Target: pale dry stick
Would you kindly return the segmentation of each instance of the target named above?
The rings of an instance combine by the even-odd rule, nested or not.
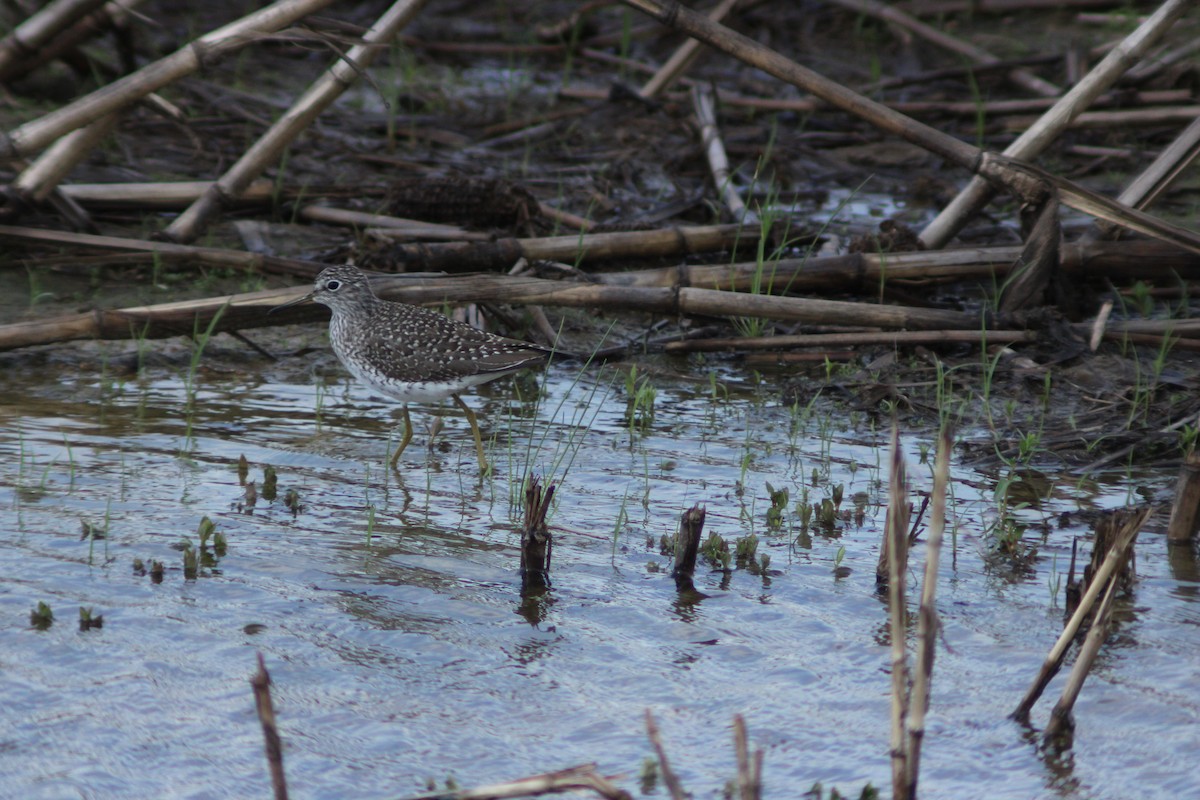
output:
[[[909,714],[907,722],[907,751],[905,783],[909,797],[916,797],[921,749],[925,733],[925,721],[930,702],[930,690],[939,622],[935,600],[940,555],[944,534],[946,515],[946,499],[949,482],[949,463],[953,442],[952,432],[944,427],[940,434],[935,463],[922,590],[918,615],[917,645]]]
[[[38,152],[59,138],[139,99],[186,75],[196,72],[213,61],[328,5],[333,0],[281,0],[271,5],[195,40],[174,53],[149,65],[59,109],[0,136],[0,159],[9,160]]]
[[[399,246],[395,258],[408,264],[436,265],[440,270],[445,264],[480,263],[482,259],[479,249],[495,254],[499,266],[506,269],[520,257],[570,263],[628,257],[649,257],[707,252],[740,246],[754,247],[762,234],[760,227],[734,224],[707,226],[690,226],[642,231],[568,235],[530,239],[503,239],[481,245],[455,242],[433,245]],[[378,230],[379,235],[387,236],[387,230]]]
[[[645,713],[647,734],[658,758],[663,780],[673,800],[688,800],[688,794],[684,789],[678,777],[670,766],[665,749],[662,743],[659,730],[651,712],[648,708]]]
[[[1180,105],[1178,106],[1161,106],[1127,109],[1088,111],[1079,114],[1066,124],[1065,129],[1074,130],[1090,129],[1095,130],[1104,130],[1133,128],[1138,126],[1149,127],[1161,127],[1191,123],[1200,113],[1200,105]],[[1010,132],[1025,131],[1037,124],[1038,120],[1029,117],[1015,116],[1002,121],[1002,129]]]
[[[778,53],[677,3],[664,0],[621,0],[627,5],[638,8],[656,19],[767,73],[813,94],[837,108],[860,117],[881,130],[911,142],[1010,191],[1023,201],[1036,203],[1051,186],[1059,192],[1063,204],[1200,253],[1200,234],[1130,209],[1070,181],[1053,176],[1028,164],[1000,155],[985,152],[930,126],[920,123],[863,96],[802,66]],[[1178,6],[1187,0],[1166,0],[1173,19],[1183,11]]]
[[[487,233],[471,232],[457,226],[426,222],[405,218],[361,212],[313,204],[302,207],[299,212],[299,217],[312,221],[361,228],[377,227],[389,229],[390,234],[416,239],[453,240],[458,241],[487,241],[489,237]]]
[[[76,21],[100,7],[107,0],[53,0],[14,29],[0,41],[0,74],[7,72],[22,58],[31,54],[53,39],[58,34]]]
[[[1112,310],[1114,306],[1114,301],[1110,298],[1103,302],[1091,326],[1091,332],[1088,340],[1089,348],[1093,353],[1097,350],[1105,332],[1106,326]]]
[[[978,102],[926,100],[891,102],[888,106],[905,113],[929,113],[952,114],[963,116],[974,116],[982,111],[990,118],[1014,114],[1029,114],[1042,112],[1053,106],[1057,98],[1041,97],[982,101]],[[1181,105],[1194,101],[1194,96],[1191,92],[1182,90],[1162,90],[1131,93],[1111,91],[1102,95],[1092,104],[1092,108],[1119,107],[1134,109],[1153,106]]]
[[[909,756],[905,734],[905,726],[909,708],[906,644],[907,619],[905,581],[908,551],[908,489],[905,473],[905,464],[900,447],[898,427],[893,424],[890,448],[891,474],[889,484],[889,504],[886,522],[885,544],[888,561],[888,594],[891,646],[891,725],[890,746],[894,800],[909,800],[907,777]]]
[[[63,194],[89,207],[122,208],[174,209],[184,207],[198,198],[211,183],[210,181],[175,181],[147,183],[90,183],[68,184],[58,187]],[[270,202],[277,194],[277,186],[273,180],[263,178],[254,182],[242,195],[241,200],[248,204]]]
[[[545,203],[539,202],[539,210],[542,215],[555,221],[582,231],[591,231],[596,227],[596,223],[590,220],[575,214],[556,208]]]
[[[89,155],[93,148],[115,128],[122,112],[114,112],[68,134],[57,140],[41,154],[14,180],[12,187],[26,203],[40,203],[48,198],[71,171]],[[180,109],[157,94],[152,93],[141,99],[143,103],[158,112],[180,123],[191,136],[198,148],[200,143],[186,126],[186,117]]]
[[[1032,127],[1014,141],[1004,152],[1005,157],[1027,159],[1035,158],[1053,142],[1072,120],[1105,91],[1161,37],[1192,3],[1188,0],[1166,0],[1148,20],[1113,49],[1086,77],[1073,87]],[[996,194],[994,188],[977,174],[920,234],[920,238],[929,249],[940,249]]]
[[[1077,608],[1048,654],[1032,685],[1014,712],[1010,715],[1013,719],[1023,722],[1028,720],[1030,711],[1059,668],[1065,655],[1086,617],[1090,612],[1099,594],[1128,555],[1128,548],[1154,509],[1149,507],[1140,510],[1127,521],[1119,541],[1109,551],[1101,565],[1093,575],[1090,583]]]
[[[671,56],[663,65],[641,88],[639,92],[643,98],[655,98],[679,78],[691,65],[699,54],[702,44],[693,38],[688,38]],[[708,17],[714,21],[720,21],[735,7],[740,0],[722,0],[708,13]]]
[[[1161,151],[1160,155],[1118,196],[1118,201],[1140,209],[1147,207],[1200,155],[1200,115],[1198,115],[1170,145]]]
[[[783,335],[747,338],[714,338],[671,341],[664,344],[664,351],[671,354],[698,352],[755,351],[813,347],[856,347],[868,345],[908,346],[959,343],[1016,343],[1037,341],[1037,334],[1033,331],[976,330],[893,331],[895,332],[865,331],[838,333]]]
[[[1059,744],[1060,737],[1070,733],[1074,727],[1072,710],[1093,663],[1107,635],[1111,614],[1112,604],[1117,588],[1118,580],[1110,579],[1102,600],[1093,620],[1059,699],[1051,711],[1043,736],[1043,742]]]
[[[353,47],[337,60],[281,118],[217,181],[164,231],[166,237],[177,242],[189,242],[201,233],[209,219],[223,204],[236,197],[271,164],[275,162],[287,146],[299,135],[362,74],[377,54],[422,8],[426,0],[397,0],[363,36],[363,43]]]
[[[1165,52],[1161,52],[1148,58],[1142,63],[1131,69],[1126,77],[1128,83],[1139,85],[1158,74],[1164,69],[1177,63],[1191,58],[1200,48],[1200,38],[1193,39]]]
[[[120,118],[120,113],[113,113],[68,134],[54,142],[14,179],[12,187],[23,200],[31,204],[45,201],[75,166],[85,159],[94,147],[114,130]]]
[[[987,51],[926,24],[897,8],[872,0],[832,0],[837,5],[894,24],[943,49],[964,56],[981,65],[995,64],[1001,61],[998,57]],[[1061,94],[1061,89],[1024,68],[1019,68],[1008,71],[1008,78],[1019,86],[1041,96],[1052,97]]]
[[[509,800],[513,798],[540,796],[590,789],[607,800],[632,800],[631,795],[615,786],[611,779],[597,774],[595,764],[585,764],[549,773],[472,789],[449,791],[439,791],[427,794],[411,796],[405,800]]]
[[[1005,100],[991,100],[978,103],[957,101],[898,101],[885,103],[888,108],[906,114],[938,113],[974,117],[982,111],[990,118],[1013,114],[1039,112],[1051,107],[1058,98],[1043,97]],[[753,97],[718,88],[715,96],[722,105],[757,109],[765,111],[794,111],[800,113],[811,113],[827,106],[825,102],[811,98],[802,99]],[[1181,104],[1191,101],[1195,95],[1186,90],[1163,90],[1132,94],[1106,93],[1097,100],[1093,107],[1120,105]],[[606,100],[611,94],[611,89],[576,85],[562,87],[558,92],[560,97],[587,100]],[[1026,130],[1031,123],[1023,121],[1018,130]],[[680,82],[690,86],[696,83],[685,78]],[[1175,112],[1163,112],[1175,117]],[[1085,121],[1092,118],[1080,115]]]
[[[757,222],[757,216],[747,208],[733,183],[727,155],[722,141],[717,123],[712,92],[706,88],[697,86],[692,89],[694,109],[700,128],[700,135],[715,186],[720,194],[725,205],[733,219],[742,224],[753,224]]]

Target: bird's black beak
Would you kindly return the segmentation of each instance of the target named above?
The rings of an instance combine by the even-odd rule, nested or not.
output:
[[[311,301],[315,293],[311,292],[307,294],[288,302],[274,307],[268,310],[268,314],[305,303]]]

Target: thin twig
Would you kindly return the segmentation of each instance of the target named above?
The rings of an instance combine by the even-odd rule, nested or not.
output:
[[[645,715],[647,734],[657,755],[664,783],[671,795],[672,800],[687,800],[688,796],[683,787],[678,777],[670,766],[668,758],[662,743],[658,728],[651,712],[648,708]]]
[[[251,679],[257,712],[263,731],[266,755],[270,771],[275,800],[287,800],[288,794],[284,772],[281,739],[278,732],[270,692],[271,679],[265,667],[263,656],[260,652],[257,657],[259,669]]]

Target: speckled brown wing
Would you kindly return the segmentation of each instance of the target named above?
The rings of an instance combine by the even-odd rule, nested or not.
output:
[[[373,364],[388,364],[390,377],[401,378],[417,376],[426,381],[437,381],[494,373],[497,378],[525,367],[541,363],[548,357],[549,351],[537,345],[494,335],[453,320],[438,312],[403,304],[389,303],[386,319],[376,319],[359,343],[361,354]]]

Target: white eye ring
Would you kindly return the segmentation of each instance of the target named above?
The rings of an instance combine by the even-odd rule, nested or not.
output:
[[[325,286],[328,291],[336,291],[341,287],[341,283],[338,279],[333,279],[328,281]]]

